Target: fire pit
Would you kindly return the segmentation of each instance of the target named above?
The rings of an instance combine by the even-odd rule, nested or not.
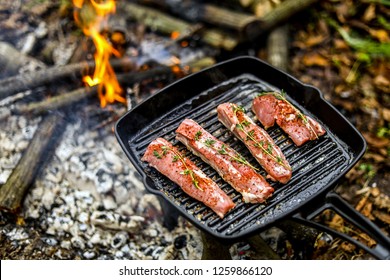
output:
[[[0,35],[0,121],[4,128],[0,134],[0,193],[2,258],[63,259],[126,259],[281,258],[311,257],[312,248],[307,251],[300,243],[302,238],[313,244],[330,237],[320,231],[309,229],[296,223],[302,216],[278,224],[253,236],[244,235],[230,244],[224,244],[173,211],[171,206],[145,189],[143,179],[126,157],[116,139],[113,128],[119,118],[164,87],[183,77],[213,65],[217,62],[243,54],[266,58],[259,50],[266,51],[261,41],[275,26],[316,1],[273,1],[266,16],[253,12],[261,6],[242,7],[238,0],[222,6],[220,1],[188,1],[176,8],[171,4],[176,1],[118,1],[115,14],[114,1],[76,1],[60,4],[47,1],[32,5],[25,1],[7,1],[0,5],[0,24],[3,29]],[[279,59],[286,61],[287,37],[285,27],[280,36],[285,43],[270,43],[278,58],[270,61],[276,65]],[[282,252],[277,244],[290,241],[296,253],[290,253],[285,245]],[[275,46],[285,45],[279,52]]]

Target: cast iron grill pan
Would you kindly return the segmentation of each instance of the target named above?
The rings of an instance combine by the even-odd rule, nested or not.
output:
[[[254,58],[241,57],[218,65],[183,79],[162,90],[129,112],[118,121],[116,128],[116,134],[121,145],[128,157],[143,177],[145,186],[150,192],[160,195],[182,214],[200,228],[213,235],[223,239],[234,240],[254,233],[289,215],[321,194],[331,189],[335,184],[356,162],[364,154],[365,142],[353,126],[322,98],[321,94],[316,88],[305,85],[288,75]],[[199,158],[193,155],[179,142],[175,140],[175,131],[184,118],[191,118],[216,137],[232,146],[248,160],[260,169],[259,174],[267,175],[242,143],[218,121],[216,107],[223,102],[232,102],[243,106],[250,117],[255,118],[250,108],[253,98],[262,91],[282,91],[287,91],[287,99],[302,112],[317,120],[328,132],[318,139],[297,147],[281,129],[276,126],[267,130],[270,135],[281,149],[292,166],[293,172],[291,180],[285,185],[269,181],[275,189],[274,195],[262,204],[247,204],[242,202],[241,195],[228,184],[208,165]],[[210,209],[187,195],[175,184],[146,163],[140,161],[149,143],[158,137],[163,137],[178,147],[210,177],[238,204],[222,220]]]

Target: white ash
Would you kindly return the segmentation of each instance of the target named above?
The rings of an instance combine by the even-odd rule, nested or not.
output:
[[[20,116],[11,116],[6,119],[7,121],[2,122],[2,130],[0,133],[0,184],[4,184],[19,161],[21,157],[23,152],[32,138],[37,128],[41,118],[37,118],[27,121],[26,117]],[[4,111],[4,108],[0,107],[0,111]]]
[[[156,196],[147,193],[140,178],[120,147],[113,133],[102,133],[86,129],[83,121],[68,124],[53,155],[28,192],[24,201],[22,214],[26,222],[33,224],[42,235],[42,243],[57,249],[52,254],[52,258],[70,258],[73,253],[73,258],[92,259],[200,259],[202,247],[198,230],[180,217],[177,228],[171,231],[163,227],[162,210]],[[5,182],[16,165],[38,126],[40,118],[30,119],[20,116],[10,116],[2,123],[7,129],[0,132],[0,181]],[[1,232],[21,246],[32,242],[32,236],[22,227],[2,227]],[[186,234],[186,242],[178,247],[174,245],[176,239]]]

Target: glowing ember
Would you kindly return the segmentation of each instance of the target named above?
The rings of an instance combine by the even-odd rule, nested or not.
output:
[[[98,91],[101,107],[105,107],[109,103],[117,101],[125,103],[125,100],[122,96],[122,90],[118,82],[114,72],[109,62],[111,55],[120,56],[119,52],[113,48],[109,41],[100,32],[110,13],[115,13],[115,0],[103,0],[99,1],[95,0],[72,0],[75,7],[74,16],[77,23],[82,29],[85,35],[91,37],[96,47],[96,51],[94,55],[95,61],[95,70],[93,76],[84,76],[83,81],[90,86],[98,85]]]

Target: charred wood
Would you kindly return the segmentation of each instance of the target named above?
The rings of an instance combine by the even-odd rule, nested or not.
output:
[[[0,77],[4,77],[18,74],[20,68],[26,67],[30,67],[36,69],[43,68],[46,66],[42,62],[24,54],[9,44],[4,42],[0,42]],[[0,85],[0,90],[2,87]]]
[[[199,33],[200,40],[207,44],[216,48],[222,48],[228,50],[234,49],[239,44],[239,38],[235,37],[228,33],[217,29],[210,29],[202,28],[199,31],[199,26],[187,22],[173,17],[154,9],[131,3],[126,3],[122,6],[130,18],[146,26],[152,30],[165,34],[171,35],[177,33],[181,37],[185,37],[196,32]]]
[[[63,123],[63,117],[57,114],[52,114],[44,117],[40,124],[29,145],[26,149],[17,165],[12,172],[6,183],[0,187],[0,210],[14,214],[16,214],[21,210],[23,198],[39,173],[44,164],[50,157],[51,151],[54,145],[61,134]]]
[[[155,0],[142,0],[138,2],[145,4],[151,4],[161,6],[172,13],[184,18],[191,22],[202,22],[231,29],[246,37],[251,37],[254,33],[254,28],[258,27],[259,20],[254,15],[235,11],[210,4],[203,4],[198,1],[177,1],[165,0],[161,1]]]
[[[20,106],[13,110],[13,113],[18,114],[32,114],[37,115],[45,113],[49,111],[54,110],[61,109],[65,107],[76,103],[86,98],[96,95],[97,91],[97,86],[89,88],[89,87],[82,88],[69,92],[65,94],[61,94],[51,98],[48,98],[44,100],[39,102],[35,102],[25,105]]]
[[[202,260],[231,260],[230,250],[229,252],[230,245],[229,245],[222,243],[216,238],[207,233],[202,231],[201,233],[203,244]]]
[[[279,255],[268,245],[260,235],[255,235],[246,239],[248,243],[253,249],[256,253],[257,256],[261,256],[262,259],[278,260],[281,259]]]
[[[13,110],[13,113],[18,114],[31,114],[36,115],[43,114],[49,111],[54,110],[62,109],[68,106],[76,103],[82,100],[96,95],[97,91],[97,85],[92,87],[85,87],[81,88],[46,99],[42,101],[34,102],[24,105],[19,106]],[[157,67],[147,70],[140,72],[134,72],[122,74],[117,75],[117,79],[122,86],[128,86],[148,79],[152,79],[156,77],[163,78],[176,75],[171,67],[165,66],[157,66]],[[209,66],[206,63],[204,67]]]
[[[21,74],[4,79],[0,81],[0,100],[19,92],[27,90],[46,84],[50,83],[62,78],[68,77],[73,75],[80,76],[83,74],[91,72],[96,64],[93,60],[88,62],[84,62],[66,65],[64,66],[55,66],[31,72]],[[122,68],[131,69],[133,68],[132,63],[129,59],[119,59],[117,60],[113,60],[112,64],[113,68]]]
[[[302,256],[294,256],[297,258],[307,259],[311,259],[315,248],[315,244],[317,240],[321,235],[321,232],[315,229],[298,223],[290,219],[288,219],[278,223],[276,226],[284,232],[285,232],[292,245],[296,252],[301,252]]]

